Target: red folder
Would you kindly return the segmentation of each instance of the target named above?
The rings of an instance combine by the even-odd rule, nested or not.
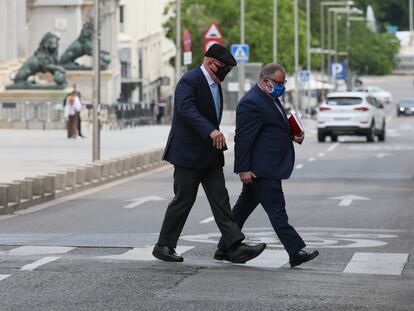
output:
[[[288,121],[290,126],[291,132],[292,137],[295,136],[299,135],[304,132],[304,128],[296,114],[292,113],[288,119]]]

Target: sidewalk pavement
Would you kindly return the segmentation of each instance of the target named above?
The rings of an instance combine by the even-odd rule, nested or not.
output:
[[[85,131],[87,138],[70,139],[66,138],[66,131],[62,130],[17,130],[1,129],[0,134],[0,183],[9,183],[13,181],[46,174],[76,166],[83,166],[92,162],[92,133]],[[153,125],[121,130],[101,130],[101,160],[108,160],[115,157],[152,150],[158,148],[164,148],[171,125]],[[234,125],[222,125],[221,130],[229,141],[233,141],[234,133]],[[306,130],[313,128],[315,121],[308,119],[301,119]]]
[[[0,130],[0,183],[9,183],[13,181],[45,174],[76,166],[82,166],[92,161],[92,132],[86,133],[87,139],[66,139],[66,131],[60,130],[6,130]],[[101,160],[108,160],[114,157],[165,147],[166,140],[170,129],[169,125],[163,126],[144,126],[130,129],[118,130],[102,130],[101,135]],[[227,135],[234,132],[234,126],[224,126],[221,130]]]

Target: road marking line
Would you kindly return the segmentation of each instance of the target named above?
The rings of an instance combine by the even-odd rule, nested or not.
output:
[[[139,206],[146,203],[154,201],[163,201],[167,199],[161,197],[155,196],[146,196],[148,197],[134,198],[136,199],[127,200],[128,202],[132,202],[122,208],[128,209],[131,209]]]
[[[336,143],[335,143],[326,150],[329,152],[330,152],[334,150],[339,144],[337,141]]]
[[[321,157],[325,156],[325,153],[319,153],[318,156]]]
[[[312,162],[316,159],[312,157],[307,160],[310,162]]]
[[[24,266],[19,270],[26,271],[32,271],[40,266],[44,265],[57,260],[62,257],[45,257],[30,264]]]
[[[9,277],[11,275],[8,275],[0,274],[0,281],[1,281]]]
[[[245,266],[253,267],[268,268],[279,268],[283,266],[289,262],[289,256],[286,251],[282,250],[264,250],[262,254],[246,263],[242,265]]]
[[[59,254],[63,254],[68,252],[75,248],[74,247],[70,247],[50,246],[21,246],[4,252],[0,252],[0,254],[3,254],[17,256],[29,256],[38,255]]]
[[[302,164],[298,164],[298,166],[297,164],[295,168],[298,170],[303,168],[305,166]]]
[[[408,253],[380,253],[356,252],[342,273],[368,274],[391,275],[401,275],[405,265],[408,260]]]
[[[209,217],[201,221],[200,220],[200,224],[204,224],[209,223],[213,221],[214,221],[214,217],[212,216],[210,217]]]
[[[134,248],[122,254],[118,255],[113,255],[96,257],[96,258],[105,259],[125,260],[146,261],[152,261],[157,260],[152,254],[153,246],[148,246],[146,247],[138,248]],[[176,250],[177,254],[181,255],[182,254],[194,248],[194,246],[177,246]]]

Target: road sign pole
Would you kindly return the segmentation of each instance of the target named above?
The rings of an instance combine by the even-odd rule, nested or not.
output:
[[[310,82],[311,74],[310,76],[311,68],[311,62],[310,43],[311,39],[310,24],[310,0],[306,0],[306,12],[307,32],[307,68],[309,75],[308,81],[307,84],[307,112],[309,115],[311,114],[310,107],[311,90],[310,88],[311,80]]]
[[[276,0],[274,0],[274,4],[273,21],[273,63],[276,63],[277,61],[277,36],[277,24],[278,16],[277,18],[278,10],[277,12],[278,1]]]
[[[295,78],[295,109],[297,112],[301,107],[300,108],[299,87],[298,79],[299,65],[299,60],[298,39],[298,0],[295,0],[294,3],[294,62],[295,68],[294,66]]]
[[[100,15],[99,0],[95,0],[94,5],[94,25],[93,48],[93,65],[94,77],[93,100],[93,133],[92,138],[93,142],[92,159],[94,161],[100,160],[100,148],[99,129],[100,131],[99,122],[99,111],[98,111],[100,103],[100,19]]]
[[[413,0],[409,0],[409,28],[410,28],[409,30],[411,35],[414,35],[412,34],[413,30]]]
[[[182,54],[181,47],[181,0],[176,0],[176,50],[175,67],[176,83],[174,84],[177,84],[181,76],[181,52]]]
[[[241,61],[238,65],[238,79],[239,85],[238,96],[238,100],[240,100],[244,95],[245,75],[245,63]],[[245,2],[244,0],[240,0],[240,43],[243,44],[245,43],[245,35],[244,16]]]

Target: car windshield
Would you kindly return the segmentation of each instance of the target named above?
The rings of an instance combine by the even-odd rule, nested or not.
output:
[[[414,100],[401,100],[400,102],[400,106],[410,107],[414,107]]]
[[[336,106],[353,105],[357,105],[361,103],[362,103],[362,98],[358,97],[329,97],[331,98],[327,98],[327,104],[330,105]]]

